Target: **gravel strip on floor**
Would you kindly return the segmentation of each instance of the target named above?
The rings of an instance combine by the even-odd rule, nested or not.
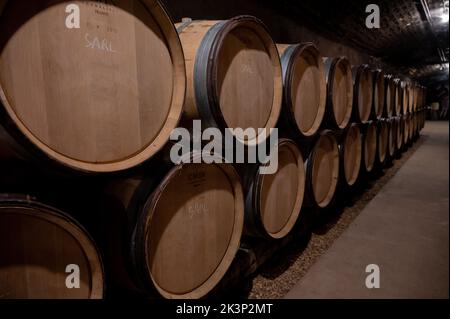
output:
[[[321,219],[322,224],[318,226],[314,226],[310,237],[305,238],[304,243],[293,243],[284,248],[261,267],[255,277],[253,278],[249,292],[248,298],[253,299],[275,299],[284,297],[306,273],[308,270],[316,261],[332,244],[344,231],[359,214],[368,203],[380,190],[397,172],[401,167],[414,153],[426,139],[426,136],[422,136],[398,159],[393,162],[391,167],[385,168],[378,178],[369,182],[368,186],[351,205],[344,206],[338,216],[328,216],[327,219]]]

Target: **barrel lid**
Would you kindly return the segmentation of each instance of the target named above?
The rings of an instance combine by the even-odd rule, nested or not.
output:
[[[5,196],[1,195],[0,200],[0,258],[2,265],[2,270],[0,274],[0,295],[9,298],[55,299],[60,298],[90,298],[95,299],[103,297],[103,270],[101,260],[94,243],[86,232],[77,222],[67,215],[50,207],[39,203],[27,197]],[[68,289],[65,282],[68,276],[67,269],[74,265],[78,267],[80,276],[80,289]],[[10,278],[14,278],[13,283]]]
[[[182,49],[175,29],[166,14],[156,1],[119,1],[114,4],[87,1],[77,2],[81,19],[80,28],[73,27],[68,18],[67,1],[35,1],[15,0],[8,3],[3,10],[0,22],[0,98],[7,115],[2,122],[9,122],[15,138],[22,137],[21,143],[30,143],[47,156],[74,169],[96,172],[108,172],[126,169],[141,163],[157,152],[166,142],[172,129],[176,127],[182,110],[185,88],[185,71]]]
[[[200,298],[210,292],[223,276],[230,265],[238,248],[243,226],[243,193],[237,174],[230,164],[181,164],[172,169],[144,207],[142,218],[137,227],[134,237],[136,259],[135,264],[138,269],[156,288],[161,295],[167,298]]]

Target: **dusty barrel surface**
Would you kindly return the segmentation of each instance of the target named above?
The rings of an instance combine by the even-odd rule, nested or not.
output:
[[[377,154],[377,126],[375,122],[371,121],[365,126],[364,131],[363,159],[364,167],[363,165],[364,170],[368,173],[372,171],[374,167]]]
[[[353,116],[355,120],[359,123],[367,122],[370,118],[372,106],[373,94],[373,79],[371,71],[368,65],[362,65],[352,67],[353,83],[353,90],[354,94],[353,105]]]
[[[157,1],[114,1],[115,5],[89,1],[77,2],[81,18],[80,28],[69,29],[66,25],[68,1],[34,1],[16,0],[7,2],[1,13],[0,24],[0,129],[5,131],[1,136],[7,139],[13,151],[25,157],[48,160],[73,169],[89,172],[110,172],[123,170],[136,166],[154,155],[167,142],[181,115],[186,86],[186,79],[183,52],[176,30],[165,12]],[[6,142],[2,139],[0,144],[3,148]]]
[[[384,164],[386,161],[388,152],[389,140],[389,129],[387,124],[385,120],[381,120],[378,124],[378,141],[377,156],[379,163]]]
[[[229,128],[255,129],[262,128],[269,129],[275,127],[280,114],[282,99],[282,74],[280,60],[276,46],[262,22],[255,17],[247,16],[239,16],[229,20],[221,21],[192,21],[188,19],[181,23],[176,24],[182,44],[186,58],[187,80],[187,93],[185,107],[185,120],[200,119],[208,126],[222,129]],[[250,144],[255,143],[255,138],[246,137],[243,142]]]
[[[93,241],[83,228],[69,216],[55,209],[32,200],[25,196],[7,195],[0,195],[0,297],[10,299],[98,299],[103,297],[104,277],[102,264],[99,253]],[[66,281],[72,282],[68,277],[70,273],[79,274],[79,289],[69,289]],[[77,265],[77,269],[71,265]]]
[[[320,136],[305,162],[306,172],[306,198],[309,205],[324,208],[328,206],[332,200],[336,191],[339,175],[339,151],[337,142],[335,137],[331,131],[326,130],[321,132]]]
[[[154,178],[154,174],[116,182],[110,186],[108,203],[118,202],[117,207],[125,207],[125,212],[114,213],[119,218],[106,241],[106,246],[116,239],[121,224],[128,224],[129,233],[123,236],[123,241],[111,247],[108,259],[111,264],[116,263],[113,278],[117,279],[116,285],[128,288],[129,282],[150,296],[156,293],[165,298],[201,298],[207,295],[220,281],[228,269],[239,247],[244,221],[244,196],[239,177],[231,164],[201,164],[188,163],[175,165],[168,169],[163,178]],[[129,251],[123,256],[118,255],[117,246],[125,247],[122,251]],[[194,154],[189,154],[193,160],[200,157]],[[127,274],[123,275],[126,268]]]
[[[351,124],[341,140],[339,147],[340,151],[340,172],[341,180],[344,180],[345,185],[352,186],[355,184],[358,179],[361,166],[362,152],[362,138],[360,129],[358,124]]]
[[[326,99],[326,84],[322,57],[316,46],[311,43],[303,43],[294,45],[278,44],[282,64],[284,89],[283,96],[283,106],[281,116],[286,124],[299,135],[307,137],[314,135],[318,130],[322,122],[325,113]]]
[[[245,229],[247,234],[265,236],[271,238],[282,238],[289,234],[298,219],[303,201],[305,188],[305,171],[303,158],[300,151],[297,146],[293,141],[285,139],[280,139],[278,149],[278,170],[273,174],[261,174],[258,166],[256,171],[247,172],[252,175],[248,177],[250,182],[248,188],[246,196],[245,219]]]
[[[381,70],[375,70],[371,73],[373,73],[373,83],[374,87],[373,92],[373,109],[374,117],[378,119],[382,117],[383,113],[384,106],[385,100],[385,76],[383,71]]]
[[[327,85],[327,101],[325,125],[341,129],[346,128],[350,121],[352,113],[353,101],[353,87],[351,66],[346,57],[338,57],[336,58],[324,58],[324,62]]]

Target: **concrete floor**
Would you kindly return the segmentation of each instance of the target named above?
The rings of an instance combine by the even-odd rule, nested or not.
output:
[[[422,132],[423,144],[365,208],[344,233],[332,246],[310,269],[297,285],[287,294],[286,298],[449,298],[449,122],[428,122]],[[380,289],[370,289],[366,288],[366,267],[370,264],[378,264],[380,271]]]

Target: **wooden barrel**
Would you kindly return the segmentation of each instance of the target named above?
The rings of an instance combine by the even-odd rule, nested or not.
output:
[[[389,138],[389,131],[388,126],[385,120],[381,120],[378,124],[378,145],[377,154],[378,162],[382,164],[386,162],[388,152]]]
[[[411,82],[408,82],[407,86],[408,98],[408,112],[410,113],[414,111],[413,109],[414,101],[414,90],[413,86]]]
[[[322,57],[316,46],[311,43],[302,43],[293,45],[278,44],[282,64],[284,89],[283,94],[283,107],[281,115],[283,122],[297,135],[307,137],[314,135],[318,130],[322,122],[325,113],[326,97],[326,84]]]
[[[338,57],[336,58],[324,58],[324,62],[327,85],[327,102],[325,127],[330,128],[330,127],[342,129],[346,128],[350,121],[352,113],[353,101],[353,92],[352,73],[350,64],[346,57]]]
[[[201,298],[207,295],[220,281],[230,266],[239,247],[244,221],[244,196],[239,177],[231,164],[202,164],[187,163],[172,166],[162,179],[153,177],[163,170],[160,164],[155,166],[155,172],[150,168],[147,176],[140,176],[114,182],[108,188],[105,212],[106,216],[117,216],[116,221],[110,223],[112,228],[107,233],[105,243],[109,248],[107,257],[109,265],[113,265],[111,277],[117,282],[113,285],[131,290],[135,289],[152,296],[156,293],[165,298]],[[201,157],[196,154],[188,154],[194,162]],[[120,241],[111,247],[111,242]],[[120,255],[120,251],[126,251],[125,255]],[[122,246],[122,250],[117,249]]]
[[[403,119],[400,115],[398,118],[397,116],[397,122],[398,126],[396,142],[397,146],[397,152],[401,151],[404,144],[404,126],[405,124]]]
[[[375,118],[379,119],[382,117],[383,113],[384,106],[385,100],[385,79],[384,72],[381,70],[374,70],[373,73],[373,83],[374,87],[373,92],[373,110]]]
[[[405,115],[403,116],[404,124],[404,135],[403,133],[404,140],[403,144],[406,145],[409,143],[410,135],[409,137],[410,129],[410,119],[409,115]]]
[[[245,186],[246,192],[245,221],[245,233],[254,236],[263,236],[276,239],[282,238],[289,234],[298,219],[303,201],[305,186],[305,171],[303,158],[298,147],[292,140],[280,139],[278,147],[278,169],[276,173],[272,174],[260,174],[259,167],[255,167],[256,169],[249,170],[245,173],[249,183]]]
[[[401,96],[400,85],[400,81],[399,79],[395,79],[393,80],[394,84],[395,94],[394,100],[393,115],[395,116],[399,116],[401,113]]]
[[[0,298],[15,299],[98,299],[103,297],[104,276],[100,256],[93,241],[83,228],[69,216],[55,209],[37,202],[25,196],[7,195],[0,195]]]
[[[409,139],[411,143],[412,141],[415,136],[415,125],[414,121],[415,115],[416,114],[412,113],[409,118],[410,123],[409,128]]]
[[[352,186],[356,183],[358,179],[361,166],[362,152],[362,138],[360,129],[358,124],[354,123],[348,127],[341,140],[339,145],[340,157],[340,173],[341,179],[346,186]]]
[[[397,123],[393,117],[392,119],[391,119],[387,121],[388,131],[388,158],[391,159],[394,157],[396,149],[397,126]]]
[[[385,118],[391,118],[393,115],[395,111],[396,95],[396,88],[393,77],[392,75],[386,75],[385,78],[385,100],[383,114]]]
[[[188,85],[185,106],[185,120],[202,119],[206,126],[217,127],[221,129],[230,128],[254,129],[263,128],[269,129],[274,128],[280,115],[282,100],[282,71],[277,48],[263,23],[255,17],[247,16],[240,16],[224,21],[192,21],[188,19],[176,25],[185,54]],[[257,141],[255,137],[245,138],[244,144],[252,144]]]
[[[315,206],[320,208],[324,208],[328,206],[332,200],[336,191],[339,175],[339,151],[336,139],[331,130],[325,130],[321,132],[319,137],[308,157],[305,162],[306,172],[306,198],[308,206]]]
[[[406,82],[402,81],[400,83],[400,88],[401,96],[400,94],[401,102],[401,114],[405,115],[406,114],[408,113],[408,106],[409,100],[408,102],[409,97],[408,94],[408,90]]]
[[[175,29],[166,13],[157,1],[114,1],[115,4],[85,1],[76,3],[80,9],[81,23],[80,28],[69,29],[65,23],[67,1],[38,1],[10,0],[0,13],[0,131],[0,147],[6,147],[5,142],[13,145],[12,150],[26,157],[47,159],[73,169],[89,172],[109,172],[123,170],[140,164],[155,154],[167,142],[181,115],[184,100],[186,83],[183,52]]]
[[[414,83],[413,86],[413,111],[416,112],[419,104],[418,98],[419,100],[419,88],[417,83]]]
[[[364,168],[365,172],[369,173],[373,170],[376,158],[377,152],[377,129],[376,122],[371,121],[366,124],[364,130],[364,139],[363,158]]]
[[[372,108],[373,90],[373,79],[371,71],[368,65],[365,64],[361,65],[352,67],[353,85],[354,98],[353,101],[353,119],[358,123],[363,123],[367,122],[370,118]]]

